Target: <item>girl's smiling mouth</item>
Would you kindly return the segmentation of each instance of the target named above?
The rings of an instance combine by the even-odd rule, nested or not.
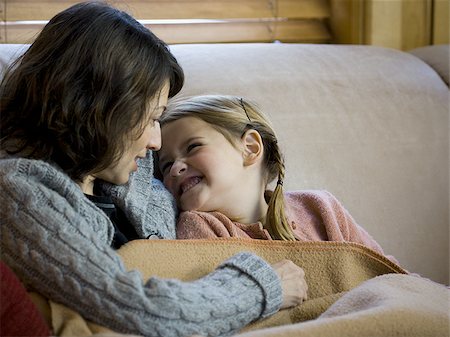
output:
[[[180,188],[179,193],[180,195],[186,192],[195,186],[202,181],[203,178],[202,178],[198,176],[196,176],[188,178],[180,184]]]

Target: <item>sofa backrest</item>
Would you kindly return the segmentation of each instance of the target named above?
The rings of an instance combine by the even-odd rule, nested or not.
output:
[[[215,93],[234,94],[254,100],[271,117],[285,153],[287,168],[286,189],[326,189],[335,194],[353,216],[382,246],[386,253],[394,255],[406,269],[448,284],[449,256],[449,89],[439,76],[426,64],[411,54],[389,49],[366,46],[287,44],[218,44],[212,45],[175,45],[171,48],[186,71],[186,84],[180,95]]]

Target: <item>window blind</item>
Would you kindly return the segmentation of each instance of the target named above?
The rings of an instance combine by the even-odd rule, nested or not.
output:
[[[328,26],[328,21],[330,17],[330,5],[328,0],[169,0],[129,0],[127,1],[113,1],[112,4],[128,12],[149,28],[157,35],[169,44],[186,43],[243,42],[270,42],[274,41],[293,42],[325,43],[330,41],[331,37]],[[40,1],[36,0],[0,0],[0,13],[1,17],[0,36],[0,43],[30,43],[50,18],[57,13],[79,1],[55,0]]]

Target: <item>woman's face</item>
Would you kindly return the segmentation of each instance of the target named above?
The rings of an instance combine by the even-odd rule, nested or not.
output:
[[[132,138],[120,159],[113,165],[98,173],[94,174],[94,178],[99,178],[110,183],[119,185],[124,184],[129,180],[130,174],[138,169],[137,162],[138,158],[145,158],[147,151],[151,150],[155,151],[160,149],[161,145],[161,134],[160,125],[158,120],[164,111],[167,105],[169,89],[169,83],[166,83],[159,95],[152,100],[149,105],[149,113],[152,115],[150,121],[145,127],[139,138]],[[140,130],[131,130],[132,134]]]

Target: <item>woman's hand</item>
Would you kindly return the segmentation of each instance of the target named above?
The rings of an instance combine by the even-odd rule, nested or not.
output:
[[[272,266],[280,278],[283,296],[283,301],[280,309],[284,309],[292,307],[302,303],[303,301],[307,299],[307,293],[308,287],[305,278],[305,274],[302,268],[301,268],[289,260],[283,260],[279,262],[272,265]]]

